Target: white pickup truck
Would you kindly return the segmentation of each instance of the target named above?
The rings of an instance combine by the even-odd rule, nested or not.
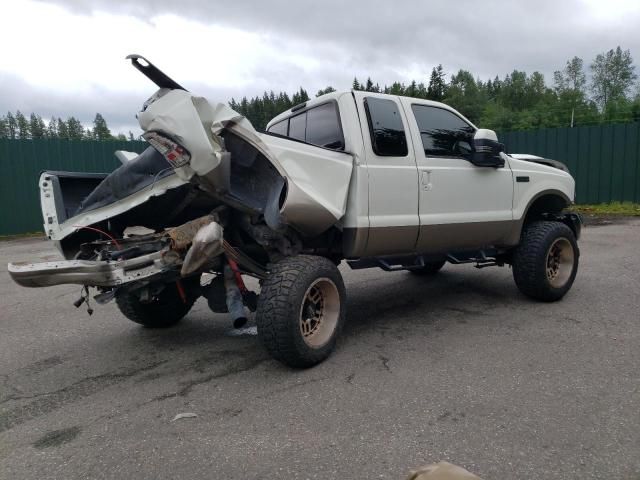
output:
[[[572,286],[578,266],[581,221],[578,215],[563,212],[574,200],[575,182],[562,163],[531,156],[506,155],[494,132],[477,128],[461,114],[444,104],[418,99],[359,91],[333,92],[292,108],[272,120],[262,134],[237,112],[193,95],[139,55],[131,55],[131,63],[161,88],[143,106],[137,117],[151,147],[136,157],[120,152],[123,165],[109,175],[45,171],[40,179],[44,229],[67,259],[59,262],[9,264],[12,279],[24,286],[39,287],[67,283],[82,284],[82,294],[75,306],[90,302],[89,286],[98,289],[93,299],[102,304],[114,298],[125,317],[150,328],[175,325],[203,295],[214,312],[230,311],[238,321],[247,307],[255,311],[259,337],[273,357],[293,367],[309,367],[322,361],[332,352],[346,315],[345,288],[337,265],[344,260],[352,269],[378,267],[388,271],[405,270],[418,275],[434,274],[445,264],[475,263],[478,267],[511,265],[516,284],[525,295],[544,301],[560,300]],[[260,294],[245,289],[242,274],[260,278]],[[208,284],[201,281],[205,272],[216,276]]]

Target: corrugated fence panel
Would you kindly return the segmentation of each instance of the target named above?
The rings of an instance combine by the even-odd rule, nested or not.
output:
[[[498,134],[500,141],[506,145],[508,153],[528,153],[565,162],[576,180],[576,194],[578,203],[598,203],[616,201],[640,202],[640,122],[625,124],[611,124],[565,128],[504,132]]]
[[[640,123],[629,123],[552,129],[506,132],[498,133],[499,137],[510,153],[527,153],[558,160],[567,164],[576,181],[577,202],[582,203],[595,203],[615,201],[629,201],[640,202]],[[0,139],[0,235],[6,235],[42,231],[38,183],[40,171],[51,170],[93,172],[109,172],[118,167],[119,163],[113,154],[117,150],[142,151],[148,144],[140,141],[95,141],[50,139],[18,140]]]
[[[38,181],[41,170],[73,171],[107,173],[112,171],[121,164],[114,156],[115,150],[126,150],[141,153],[147,146],[146,142],[138,141],[95,141],[48,139],[20,140],[0,139],[0,223],[0,235],[8,235],[42,231],[42,225]]]

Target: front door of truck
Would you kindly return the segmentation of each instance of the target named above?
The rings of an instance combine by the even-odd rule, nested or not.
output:
[[[399,98],[358,91],[354,93],[358,109],[364,142],[369,188],[369,232],[365,256],[396,254],[414,252],[419,230],[418,205],[418,173],[413,146],[410,140],[407,124]]]
[[[457,113],[442,106],[409,98],[401,98],[415,148],[416,160],[419,172],[419,206],[420,230],[416,251],[431,253],[499,245],[511,230],[512,222],[513,178],[508,162],[501,168],[475,166],[468,160],[475,128]]]

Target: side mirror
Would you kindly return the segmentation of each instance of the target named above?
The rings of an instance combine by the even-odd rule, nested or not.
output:
[[[499,168],[504,166],[504,160],[501,156],[500,153],[504,151],[504,145],[498,142],[497,135],[493,130],[483,129],[478,129],[475,134],[473,140],[473,152],[471,155],[471,163],[477,166]]]

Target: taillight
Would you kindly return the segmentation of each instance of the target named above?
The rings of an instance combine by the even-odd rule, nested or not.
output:
[[[143,134],[143,138],[152,146],[175,168],[183,166],[189,163],[190,159],[190,154],[186,149],[174,141],[155,132],[147,132]]]

